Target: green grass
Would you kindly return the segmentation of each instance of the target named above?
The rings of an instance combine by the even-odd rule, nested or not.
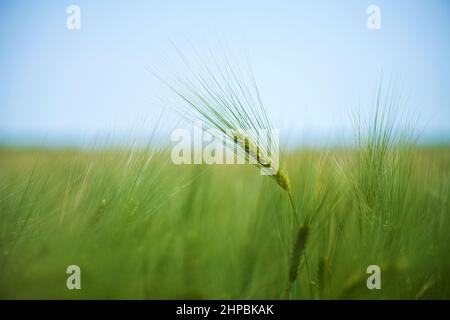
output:
[[[172,298],[277,299],[282,297],[290,277],[289,260],[295,235],[291,209],[285,193],[268,178],[259,176],[251,166],[227,166],[173,165],[167,152],[153,154],[148,150],[112,150],[88,151],[2,148],[0,152],[0,298],[135,298],[139,299]],[[283,163],[290,176],[293,195],[301,224],[309,226],[307,244],[299,262],[298,277],[287,297],[293,299],[450,298],[450,207],[448,202],[450,162],[450,148],[420,148],[391,141],[363,139],[356,149],[303,150],[282,154]],[[366,289],[366,267],[372,264],[380,265],[382,274],[382,290]],[[72,264],[80,265],[82,290],[67,290],[65,269]]]

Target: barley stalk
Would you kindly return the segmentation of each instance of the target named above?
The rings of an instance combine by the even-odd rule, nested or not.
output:
[[[243,156],[246,161],[251,160],[253,165],[260,169],[271,169],[275,173],[270,176],[287,194],[296,228],[295,239],[289,261],[289,282],[285,292],[289,292],[296,279],[300,260],[305,248],[309,232],[309,226],[300,226],[296,211],[289,177],[283,169],[278,167],[272,157],[270,148],[261,142],[258,131],[262,129],[267,130],[272,147],[279,148],[273,133],[273,127],[270,121],[251,72],[245,76],[242,72],[237,61],[225,57],[220,64],[213,55],[211,65],[206,64],[203,58],[200,63],[193,64],[184,57],[177,48],[182,61],[189,70],[189,75],[182,77],[173,75],[172,80],[168,81],[159,77],[176,95],[178,99],[173,105],[183,117],[191,122],[201,120],[206,126],[205,130],[211,128],[216,129],[226,137],[225,145],[230,148],[237,146],[238,155]]]

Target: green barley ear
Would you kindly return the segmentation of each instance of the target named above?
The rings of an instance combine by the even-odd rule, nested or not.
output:
[[[318,264],[317,275],[317,281],[319,292],[319,299],[322,299],[324,295],[326,283],[328,272],[328,263],[326,257],[322,256],[319,260]]]
[[[283,169],[279,169],[277,173],[273,176],[277,184],[283,189],[287,192],[289,193],[291,192],[290,181],[288,176]]]
[[[192,64],[177,50],[189,71],[187,75],[181,78],[176,76],[170,82],[162,80],[175,94],[178,99],[175,103],[176,109],[182,113],[183,117],[190,121],[202,120],[205,129],[215,129],[225,135],[225,145],[232,150],[238,152],[246,161],[251,160],[252,165],[261,170],[272,170],[274,181],[287,193],[296,227],[300,225],[298,220],[288,175],[283,169],[275,166],[279,159],[272,158],[272,151],[279,147],[276,135],[251,72],[247,73],[247,77],[240,69],[237,61],[225,58],[219,62],[216,57],[212,57],[212,62],[210,66],[204,59],[198,64]],[[288,292],[296,278],[301,255],[304,251],[310,227],[304,226],[299,228],[290,259],[290,268]],[[260,134],[261,130],[265,131],[269,145],[262,140]]]
[[[250,69],[244,70],[235,59],[225,56],[219,58],[213,55],[203,57],[198,61],[188,59],[175,47],[182,63],[189,72],[181,76],[174,74],[171,79],[165,80],[158,76],[169,88],[175,94],[177,99],[172,104],[189,122],[202,121],[205,130],[210,129],[215,129],[224,135],[226,147],[236,152],[247,161],[251,160],[252,165],[261,170],[273,170],[273,180],[287,193],[296,220],[295,208],[292,196],[289,178],[285,171],[274,166],[279,160],[272,157],[272,151],[279,147],[273,127],[262,100],[252,73]],[[268,144],[264,142],[259,134],[264,130]]]
[[[291,290],[294,282],[297,280],[298,270],[300,263],[301,257],[305,251],[306,245],[309,237],[310,227],[307,225],[303,225],[298,229],[293,246],[291,255],[289,263],[290,268],[289,273],[288,285],[285,292],[285,296],[288,297]]]

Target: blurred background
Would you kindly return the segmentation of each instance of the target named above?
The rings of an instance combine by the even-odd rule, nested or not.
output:
[[[106,139],[120,143],[121,136],[136,128],[141,140],[148,138],[149,125],[163,110],[159,81],[147,70],[154,67],[161,69],[168,65],[166,57],[173,53],[172,41],[189,57],[190,44],[200,51],[217,50],[219,42],[240,59],[248,59],[275,127],[280,129],[282,138],[292,146],[333,144],[347,141],[352,134],[352,112],[370,113],[380,78],[387,87],[396,87],[403,97],[398,113],[415,121],[422,144],[450,143],[450,3],[446,1],[260,1],[72,1],[2,1],[0,8],[0,145],[15,145],[81,146]],[[370,15],[366,10],[371,4],[380,7],[381,29],[370,30],[366,24]],[[80,8],[80,29],[68,29],[66,20],[72,15],[66,11],[71,4]]]

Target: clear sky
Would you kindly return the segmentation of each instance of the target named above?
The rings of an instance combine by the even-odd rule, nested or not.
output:
[[[31,141],[45,137],[43,141],[81,141],[93,139],[100,132],[122,133],[144,118],[153,119],[160,110],[156,81],[145,68],[160,63],[172,48],[170,42],[182,43],[186,38],[200,50],[207,50],[218,39],[224,39],[232,51],[248,54],[262,95],[277,128],[290,134],[299,143],[319,137],[326,141],[350,130],[350,112],[361,104],[363,113],[368,111],[382,73],[386,84],[391,78],[399,80],[406,103],[401,111],[420,117],[419,126],[425,139],[450,142],[450,1],[415,1],[348,0],[334,1],[129,1],[90,1],[1,1],[0,9],[0,142]],[[381,8],[381,30],[370,30],[366,27],[367,7],[373,4]],[[73,3],[81,8],[81,30],[68,30],[66,9]]]

